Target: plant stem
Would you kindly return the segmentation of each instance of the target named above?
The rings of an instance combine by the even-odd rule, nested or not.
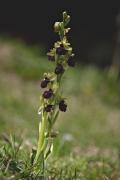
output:
[[[35,159],[34,164],[37,164],[38,160],[40,156],[43,151],[45,142],[45,136],[46,122],[46,113],[44,112],[42,112],[42,119],[39,124],[39,134],[38,143],[36,155]],[[44,158],[44,153],[43,155],[43,160]]]

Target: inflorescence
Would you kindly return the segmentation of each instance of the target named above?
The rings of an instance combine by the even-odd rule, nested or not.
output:
[[[54,48],[50,50],[51,51],[47,53],[49,62],[50,61],[53,61],[55,64],[55,68],[54,73],[50,74],[51,73],[45,74],[45,75],[44,79],[41,82],[41,88],[49,88],[49,89],[44,91],[43,96],[43,101],[45,101],[44,106],[45,106],[44,109],[46,112],[51,112],[57,104],[58,106],[60,111],[61,111],[65,112],[67,109],[67,105],[64,99],[60,98],[61,97],[57,98],[56,95],[57,94],[58,96],[58,88],[60,88],[61,87],[57,86],[61,80],[61,78],[68,66],[73,67],[75,66],[75,60],[73,59],[74,55],[72,52],[72,48],[70,47],[70,43],[68,43],[66,35],[69,32],[70,28],[66,28],[66,27],[70,20],[70,16],[65,12],[63,14],[63,22],[56,22],[54,26],[54,30],[60,35],[60,41],[59,41],[54,44]],[[45,100],[47,99],[48,101]],[[55,99],[56,98],[58,99]]]

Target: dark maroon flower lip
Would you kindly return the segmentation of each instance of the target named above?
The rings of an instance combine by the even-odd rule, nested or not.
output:
[[[41,81],[41,88],[46,88],[47,86],[50,81],[47,77],[45,79]]]
[[[57,50],[56,48],[56,53],[59,55],[64,55],[68,52],[67,51],[64,47],[62,43],[59,48],[58,46]]]
[[[62,65],[61,64],[57,64],[56,68],[55,69],[55,74],[58,74],[56,75],[61,74],[64,72],[64,69]]]
[[[59,107],[60,111],[66,112],[67,108],[67,105],[64,100],[61,100],[59,103]]]
[[[53,105],[48,105],[43,109],[47,112],[51,112],[53,109]]]
[[[67,62],[68,65],[72,67],[76,66],[75,65],[75,60],[71,57],[70,57]]]
[[[43,93],[43,97],[46,99],[48,99],[52,97],[53,93],[52,89],[50,89],[48,90]]]

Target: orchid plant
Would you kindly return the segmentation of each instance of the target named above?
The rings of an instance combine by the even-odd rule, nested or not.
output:
[[[34,160],[35,173],[40,171],[44,172],[46,162],[48,158],[52,152],[53,146],[53,141],[56,136],[57,136],[58,132],[55,132],[53,128],[56,121],[60,112],[60,111],[64,112],[68,109],[67,108],[66,98],[62,97],[61,86],[62,77],[69,66],[74,67],[75,66],[74,55],[72,51],[72,46],[71,48],[70,44],[67,39],[67,33],[71,30],[67,26],[70,20],[70,16],[65,12],[63,12],[63,21],[61,22],[56,22],[54,25],[54,31],[59,34],[60,40],[56,42],[55,42],[54,46],[47,54],[49,62],[50,61],[54,63],[55,67],[54,72],[48,73],[44,73],[43,78],[41,81],[40,85],[42,90],[43,90],[42,94],[40,98],[40,107],[37,113],[41,115],[41,119],[39,125],[39,135],[37,148]]]

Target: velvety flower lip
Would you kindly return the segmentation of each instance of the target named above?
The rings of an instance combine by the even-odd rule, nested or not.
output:
[[[48,83],[51,81],[46,77],[45,79],[41,81],[41,88],[46,88]]]
[[[61,74],[64,72],[64,69],[62,65],[61,64],[57,64],[56,68],[55,69],[55,74],[58,74],[56,75]]]
[[[75,59],[74,61],[73,57],[69,57],[68,61],[67,62],[68,65],[72,67],[76,66],[75,65]]]
[[[64,55],[68,52],[67,51],[64,47],[62,43],[59,48],[58,46],[57,50],[56,48],[56,53],[59,55]]]
[[[48,105],[43,109],[47,112],[51,112],[53,109],[53,105]]]
[[[48,90],[43,93],[43,97],[47,99],[49,99],[53,94],[53,93],[52,89],[50,89]]]
[[[66,112],[67,108],[67,105],[64,100],[61,100],[59,103],[59,109],[64,112]]]

